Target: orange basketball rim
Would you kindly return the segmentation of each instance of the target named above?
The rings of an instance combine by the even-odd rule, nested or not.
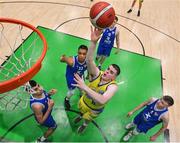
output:
[[[20,20],[8,18],[0,18],[0,23],[1,25],[6,24],[15,24],[20,25],[29,29],[36,33],[42,41],[43,45],[42,50],[40,54],[40,55],[36,61],[37,62],[33,64],[32,67],[31,67],[19,75],[13,77],[7,80],[0,82],[0,94],[4,93],[19,87],[20,86],[24,84],[28,81],[35,75],[36,75],[39,70],[40,70],[42,63],[43,60],[46,54],[47,50],[47,43],[45,38],[41,32],[33,26],[32,25]]]

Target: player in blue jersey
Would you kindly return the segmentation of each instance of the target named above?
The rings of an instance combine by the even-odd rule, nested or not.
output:
[[[57,91],[56,89],[52,89],[48,92],[47,92],[35,81],[33,80],[31,80],[26,84],[25,89],[31,96],[30,97],[30,106],[32,110],[34,113],[35,118],[38,123],[43,126],[47,127],[48,129],[41,138],[40,136],[37,141],[42,142],[47,141],[47,138],[53,133],[57,126],[57,125],[53,118],[51,114],[54,105],[54,101],[52,100],[50,96],[56,93]]]
[[[162,127],[153,135],[150,137],[150,141],[155,141],[158,136],[163,132],[164,132],[167,127],[169,122],[169,118],[168,107],[172,106],[174,103],[174,101],[172,97],[170,96],[164,96],[160,99],[152,98],[147,101],[142,103],[127,114],[128,118],[129,117],[136,111],[144,107],[146,107],[134,118],[133,122],[130,123],[126,125],[126,129],[130,130],[127,135],[125,135],[123,139],[124,141],[128,141],[133,135],[137,135],[140,133],[145,133],[149,130],[155,126],[160,123],[162,123]]]
[[[112,49],[113,48],[115,39],[116,39],[117,51],[114,53],[117,54],[119,52],[120,48],[120,44],[119,31],[116,26],[115,26],[118,20],[118,17],[116,16],[114,21],[112,25],[110,27],[103,30],[103,33],[99,43],[99,46],[98,46],[96,59],[98,63],[98,67],[101,69],[101,67],[107,57],[109,57]]]
[[[78,54],[77,56],[69,57],[65,56],[67,55],[62,55],[60,58],[60,62],[63,62],[67,64],[66,71],[66,78],[68,89],[68,91],[64,101],[64,106],[65,104],[66,109],[70,109],[71,105],[70,107],[70,99],[74,94],[74,92],[76,87],[71,84],[73,84],[77,83],[74,80],[74,74],[78,73],[77,74],[81,77],[84,76],[84,73],[87,69],[86,61],[85,61],[88,49],[87,46],[83,45],[80,45],[78,49]]]

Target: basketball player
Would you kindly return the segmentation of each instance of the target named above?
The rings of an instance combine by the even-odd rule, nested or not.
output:
[[[93,59],[93,55],[95,51],[97,42],[100,37],[101,31],[97,29],[93,29],[91,26],[91,44],[88,50],[86,61],[87,63],[87,67],[90,77],[90,83],[87,85],[85,84],[83,79],[77,74],[75,74],[75,78],[76,84],[73,85],[77,87],[84,91],[82,96],[79,101],[79,105],[78,106],[81,113],[81,115],[77,117],[73,122],[77,123],[82,119],[84,119],[84,123],[78,128],[78,133],[82,133],[86,127],[87,127],[89,122],[90,122],[101,113],[104,109],[104,107],[109,100],[113,97],[116,92],[118,88],[118,87],[115,81],[116,77],[120,74],[120,69],[118,65],[114,64],[110,65],[105,71],[100,71],[96,66]]]
[[[30,80],[26,86],[26,91],[31,94],[30,99],[30,106],[32,110],[34,113],[35,118],[38,123],[43,126],[47,127],[48,129],[44,134],[43,136],[38,138],[37,141],[39,142],[43,142],[47,141],[47,138],[53,133],[57,126],[57,125],[53,118],[51,114],[54,105],[54,101],[53,101],[50,96],[56,93],[57,91],[56,89],[52,89],[47,93],[36,81],[32,80]]]
[[[75,87],[75,86],[71,85],[77,83],[74,80],[74,74],[76,73],[80,76],[82,77],[84,74],[84,73],[87,69],[86,61],[85,61],[88,49],[87,46],[83,45],[80,45],[78,49],[78,55],[76,56],[70,57],[66,57],[66,55],[62,55],[60,58],[60,62],[63,62],[67,64],[66,71],[66,78],[68,89],[68,91],[64,101],[64,106],[65,104],[66,109],[70,109],[71,105],[70,107],[70,98],[74,95]]]
[[[140,11],[142,6],[143,0],[138,0],[139,2],[139,7],[137,16],[140,16]],[[137,0],[133,0],[132,6],[131,7],[127,12],[127,13],[131,13],[134,6]]]
[[[126,125],[126,129],[131,129],[126,136],[124,136],[123,140],[126,141],[128,141],[133,135],[137,135],[140,133],[145,133],[149,130],[155,126],[160,123],[162,123],[162,127],[156,133],[150,137],[150,141],[155,141],[158,136],[163,132],[164,132],[167,127],[169,122],[169,118],[168,107],[172,106],[174,103],[174,101],[172,97],[168,96],[164,96],[160,99],[152,98],[149,100],[142,103],[127,114],[128,118],[129,117],[136,111],[144,107],[146,107],[134,118],[133,122],[130,123]],[[134,126],[134,130],[133,128]]]
[[[120,50],[120,46],[119,31],[116,26],[115,26],[118,20],[118,17],[116,16],[114,21],[112,25],[108,28],[104,29],[103,32],[102,36],[100,40],[97,52],[96,60],[98,61],[98,66],[100,70],[101,68],[101,67],[106,58],[109,57],[114,44],[115,39],[116,39],[117,49],[118,50],[114,53],[117,54]]]

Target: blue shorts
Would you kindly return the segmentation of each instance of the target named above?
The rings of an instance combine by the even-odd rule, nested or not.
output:
[[[139,114],[134,118],[133,123],[138,127],[136,127],[138,132],[140,133],[144,132],[142,133],[145,133],[150,129],[147,125],[145,120],[144,122],[144,118],[142,114]]]
[[[109,46],[109,47],[101,45],[99,45],[97,51],[97,55],[102,56],[102,55],[108,57],[109,57],[112,49],[113,48]]]
[[[66,78],[68,89],[71,90],[75,89],[76,87],[71,84],[75,84],[77,83],[73,80],[75,79],[68,79]]]
[[[67,77],[66,75],[66,79],[67,85],[69,90],[73,90],[77,87],[72,85],[73,84],[78,84],[74,81],[74,77]],[[84,75],[79,75],[79,76],[84,78]]]
[[[48,115],[48,117],[43,124],[40,125],[50,128],[54,128],[54,130],[57,126],[57,125],[52,116],[51,114],[49,117]],[[36,119],[36,121],[37,121],[37,120]]]

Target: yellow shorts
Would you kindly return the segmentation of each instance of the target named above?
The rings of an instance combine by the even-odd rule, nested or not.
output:
[[[95,111],[88,107],[84,102],[82,96],[79,101],[78,107],[80,111],[83,115],[82,117],[87,120],[91,121],[98,116],[101,112]]]

